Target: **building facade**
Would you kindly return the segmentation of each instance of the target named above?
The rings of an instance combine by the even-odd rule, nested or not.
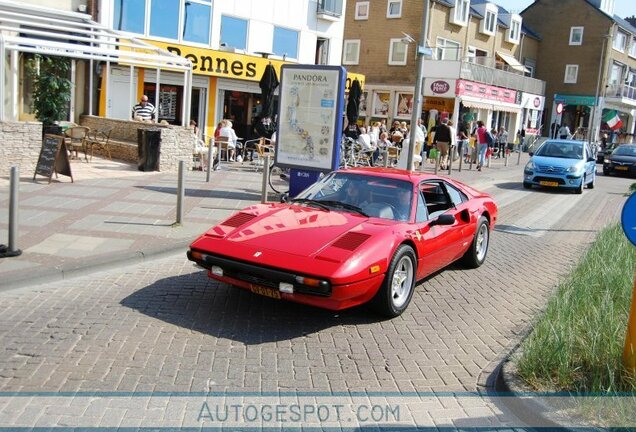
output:
[[[423,14],[426,20],[428,50],[424,49],[423,86],[424,103],[421,116],[430,127],[441,117],[451,117],[456,124],[465,123],[470,127],[478,119],[493,128],[505,128],[511,137],[522,128],[534,134],[541,128],[545,83],[533,78],[537,62],[540,40],[523,22],[521,16],[510,13],[492,3],[480,0],[431,0],[428,11],[424,11],[425,2],[413,0],[389,0],[380,2],[352,1],[347,4],[347,21],[343,51],[343,64],[352,71],[364,74],[366,79],[364,113],[366,121],[385,120],[410,120],[413,107],[413,91],[416,77],[417,43],[423,30]]]
[[[250,138],[252,120],[259,112],[261,90],[259,81],[267,64],[273,64],[278,71],[283,63],[340,65],[344,23],[344,0],[219,0],[165,0],[161,2],[122,0],[102,0],[100,4],[99,19],[102,24],[114,30],[121,31],[190,60],[193,66],[193,71],[190,118],[196,120],[209,136],[220,119],[231,118],[239,137]],[[120,119],[130,118],[130,106],[116,101],[127,100],[131,81],[138,97],[146,93],[151,102],[159,98],[159,119],[178,125],[180,116],[179,109],[184,87],[183,79],[177,74],[161,71],[159,79],[154,69],[136,69],[132,81],[129,69],[124,65],[114,67],[108,100],[102,99],[100,115]]]
[[[624,135],[634,134],[636,109],[636,29],[628,22],[613,14],[613,0],[537,0],[521,13],[524,20],[541,35],[543,42],[538,55],[537,76],[547,83],[546,93],[548,100],[549,124],[566,124],[573,132],[578,129],[592,140],[599,140],[599,130],[618,138],[606,121],[618,116],[621,126],[614,131],[623,135],[622,139],[632,139]]]

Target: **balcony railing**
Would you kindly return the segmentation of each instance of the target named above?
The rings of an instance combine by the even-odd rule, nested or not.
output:
[[[460,78],[486,84],[498,86],[534,94],[544,95],[545,91],[545,82],[534,78],[524,76],[520,71],[510,72],[510,70],[514,70],[509,65],[503,64],[496,64],[493,58],[483,57],[472,57],[469,62],[466,58],[461,63]]]
[[[317,0],[317,13],[320,17],[320,15],[327,16],[335,18],[340,18],[342,15],[343,4],[343,0]]]
[[[606,98],[611,98],[628,99],[632,103],[636,105],[636,87],[629,85],[623,85],[611,84],[607,86],[606,93]]]

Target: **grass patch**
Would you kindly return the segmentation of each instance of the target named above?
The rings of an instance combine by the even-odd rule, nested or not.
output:
[[[621,355],[623,351],[636,267],[636,249],[626,238],[620,226],[616,224],[602,230],[593,244],[569,276],[559,285],[555,294],[549,301],[545,312],[529,336],[522,344],[517,365],[519,376],[536,390],[596,393],[629,392],[636,391],[636,378],[623,368]]]

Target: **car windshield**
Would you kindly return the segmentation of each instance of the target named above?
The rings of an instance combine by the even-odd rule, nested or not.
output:
[[[618,146],[612,153],[612,155],[621,156],[635,156],[636,158],[636,146]]]
[[[403,221],[409,220],[412,205],[413,193],[413,187],[410,182],[377,176],[357,174],[339,171],[332,173],[299,194],[292,202],[303,205],[310,205],[314,204],[322,208],[327,207],[331,210],[353,212],[364,216]]]
[[[569,142],[548,141],[541,146],[534,155],[546,157],[583,160],[583,143]]]

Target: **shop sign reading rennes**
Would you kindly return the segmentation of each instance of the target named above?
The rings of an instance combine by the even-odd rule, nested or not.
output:
[[[278,60],[261,58],[243,54],[199,48],[177,44],[167,43],[151,40],[146,41],[152,44],[191,61],[193,66],[193,74],[239,79],[259,82],[267,64],[272,64],[276,70],[279,77],[282,65],[291,63]],[[364,75],[359,74],[347,73],[347,88],[354,78],[357,78],[363,87],[365,79]]]

